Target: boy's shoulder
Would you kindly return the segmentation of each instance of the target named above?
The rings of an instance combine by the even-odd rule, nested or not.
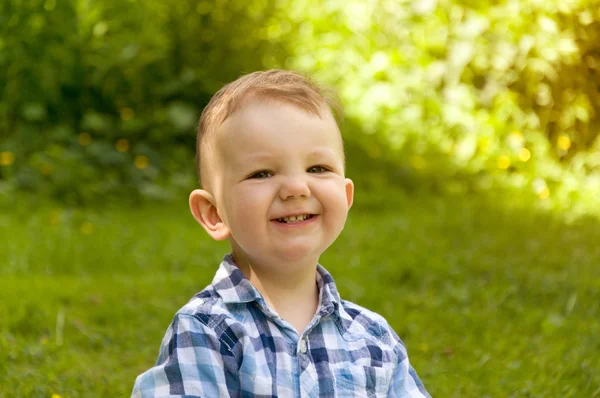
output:
[[[343,309],[352,319],[353,323],[364,328],[366,333],[371,333],[378,335],[384,331],[379,328],[389,328],[389,325],[386,319],[381,315],[360,305],[350,301],[341,299],[340,302]],[[375,324],[376,328],[372,328]]]
[[[201,291],[196,294],[182,307],[177,311],[176,315],[182,315],[199,316],[204,315],[227,316],[231,314],[228,308],[224,305],[223,301],[217,293],[212,285],[209,285]]]
[[[245,277],[233,261],[231,255],[226,255],[219,267],[211,283],[202,290],[194,295],[182,308],[177,311],[177,315],[189,315],[198,317],[211,316],[221,318],[226,317],[239,318],[237,313],[244,309],[242,305],[262,298],[258,292]]]
[[[340,319],[348,321],[345,328],[346,335],[361,338],[369,337],[382,344],[392,347],[398,346],[402,352],[404,349],[404,345],[396,333],[385,318],[381,315],[357,304],[346,300],[341,300],[341,309],[339,312]]]
[[[176,312],[175,317],[193,317],[208,327],[213,327],[224,321],[232,322],[243,321],[247,316],[247,309],[242,305],[238,305],[243,302],[233,297],[233,291],[228,295],[226,291],[215,286],[215,281],[196,294],[182,307]]]

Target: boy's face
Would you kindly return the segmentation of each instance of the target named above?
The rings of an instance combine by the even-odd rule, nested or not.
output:
[[[215,151],[213,159],[212,187],[216,209],[230,240],[235,258],[243,258],[255,265],[279,265],[283,262],[317,261],[320,255],[338,236],[342,230],[353,199],[353,183],[344,176],[343,144],[337,125],[329,110],[323,110],[321,118],[292,105],[282,103],[253,101],[224,122],[215,138]]]

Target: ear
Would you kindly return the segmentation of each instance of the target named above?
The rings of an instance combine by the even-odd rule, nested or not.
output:
[[[189,204],[192,215],[196,220],[207,232],[214,240],[223,240],[228,238],[230,231],[221,218],[217,210],[214,197],[212,194],[205,190],[198,189],[191,192],[189,199]]]
[[[347,178],[345,180],[345,185],[346,195],[347,199],[348,209],[350,209],[353,203],[354,195],[354,185],[352,180]]]

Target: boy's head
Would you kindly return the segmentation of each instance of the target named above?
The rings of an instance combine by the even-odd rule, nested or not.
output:
[[[226,85],[213,96],[203,111],[197,129],[196,152],[196,165],[200,183],[203,188],[210,189],[211,185],[211,156],[214,152],[213,142],[220,126],[230,117],[242,109],[251,101],[266,102],[276,102],[294,105],[306,112],[320,117],[323,112],[331,112],[340,122],[342,117],[341,107],[337,101],[333,92],[319,88],[310,80],[293,72],[281,70],[269,70],[247,74]]]
[[[321,253],[335,240],[341,231],[353,199],[353,184],[345,175],[343,143],[332,109],[339,109],[334,102],[306,78],[288,71],[272,70],[246,75],[221,89],[211,100],[203,112],[199,123],[197,140],[198,170],[203,189],[194,191],[190,196],[190,207],[195,218],[215,240],[229,239],[236,261],[262,265],[316,261]]]

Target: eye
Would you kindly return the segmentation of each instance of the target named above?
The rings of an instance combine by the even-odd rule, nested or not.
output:
[[[329,171],[329,170],[327,167],[318,165],[320,166],[314,166],[310,167],[307,171],[310,173],[323,173]]]
[[[272,176],[272,172],[264,170],[260,171],[259,171],[252,174],[247,178],[251,179],[265,179],[271,176]]]

